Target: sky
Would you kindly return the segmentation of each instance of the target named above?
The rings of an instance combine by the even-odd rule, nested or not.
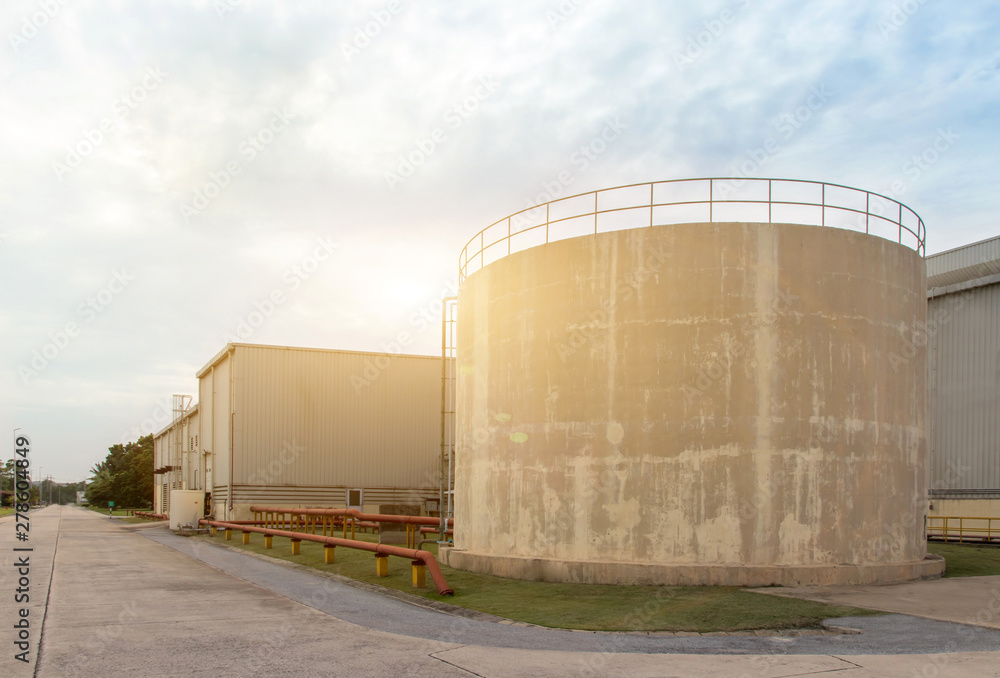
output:
[[[160,430],[169,421],[170,395],[197,393],[195,373],[231,340],[266,344],[440,355],[439,300],[456,292],[461,248],[480,228],[537,202],[621,184],[705,176],[783,177],[836,183],[891,195],[912,208],[926,222],[928,254],[999,235],[1000,13],[993,2],[717,0],[713,2],[562,0],[487,2],[331,2],[6,0],[0,13],[0,337],[0,428],[30,436],[34,466],[61,483],[82,480],[112,445]]]

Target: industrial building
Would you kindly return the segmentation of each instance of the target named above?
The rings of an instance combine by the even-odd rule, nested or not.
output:
[[[1000,517],[1000,236],[927,257],[928,318],[926,327],[918,328],[910,338],[915,348],[926,345],[929,369],[929,396],[930,516]]]
[[[199,441],[200,419],[198,405],[190,406],[190,396],[174,396],[173,421],[154,436],[154,513],[170,514],[170,494],[172,490],[208,487],[205,483],[205,469],[201,461],[199,451]]]
[[[185,411],[154,437],[157,513],[168,513],[170,489],[205,491],[207,511],[218,518],[248,519],[250,504],[276,504],[290,506],[354,506],[374,512],[387,505],[415,507],[423,512],[437,511],[439,495],[442,374],[441,358],[230,343],[197,372],[199,403]]]
[[[230,343],[198,372],[198,404],[175,404],[175,421],[155,436],[156,513],[169,513],[171,489],[204,491],[206,511],[218,518],[246,519],[251,505],[356,507],[373,513],[404,505],[435,516],[441,508],[455,516],[455,546],[440,555],[450,566],[517,578],[598,583],[780,585],[881,583],[938,576],[944,561],[926,555],[925,524],[933,516],[1000,516],[1000,237],[924,258],[925,226],[911,209],[887,197],[843,186],[795,180],[698,179],[647,183],[570,196],[508,216],[475,235],[460,255],[460,320],[446,302],[443,358]]]

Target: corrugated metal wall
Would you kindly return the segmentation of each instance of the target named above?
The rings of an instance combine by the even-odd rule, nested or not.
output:
[[[931,491],[937,497],[1000,496],[1000,284],[992,284],[929,299],[928,317],[929,411],[930,429]],[[928,274],[933,267],[928,259]]]
[[[210,481],[205,488],[212,492],[213,505],[221,504],[228,499],[230,446],[229,447],[231,410],[230,397],[230,358],[226,356],[200,374],[199,385],[200,427],[200,448],[206,453],[205,464],[211,467]]]
[[[439,474],[441,361],[435,358],[237,345],[234,360],[235,421],[234,426],[234,484],[240,485],[389,488],[424,488],[437,491]]]
[[[198,458],[192,453],[193,438],[199,433],[199,409],[197,405],[194,411],[190,411],[154,436],[154,469],[171,466],[177,469],[166,473],[154,474],[154,512],[165,513],[169,511],[169,488],[181,489],[185,482],[189,488],[194,476],[194,470],[197,466],[192,467],[190,463]]]

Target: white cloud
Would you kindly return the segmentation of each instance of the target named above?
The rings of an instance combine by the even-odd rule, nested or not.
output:
[[[925,5],[888,36],[878,30],[894,3],[862,7],[842,0],[817,3],[582,1],[561,22],[550,21],[560,2],[467,3],[449,8],[401,0],[402,10],[348,61],[342,48],[388,3],[237,3],[221,17],[214,2],[119,4],[71,0],[15,52],[8,43],[38,7],[34,2],[8,2],[0,22],[9,49],[0,52],[0,326],[5,369],[1,425],[26,427],[63,466],[67,481],[78,477],[165,395],[194,391],[193,371],[210,358],[256,302],[278,288],[288,295],[251,341],[377,350],[396,336],[453,280],[459,251],[475,231],[532,201],[564,169],[575,169],[568,193],[651,179],[728,174],[733,163],[776,133],[779,116],[795,111],[815,86],[834,92],[761,168],[762,175],[821,179],[882,191],[939,131],[951,126],[961,139],[900,196],[926,219],[931,252],[996,234],[997,66],[997,16],[979,4]],[[82,323],[79,337],[26,387],[15,371],[68,322]],[[447,137],[396,191],[389,191],[384,175],[438,127]],[[341,244],[337,256],[293,290],[283,277],[325,235]],[[583,172],[573,166],[572,154],[618,115],[629,128]],[[77,308],[123,267],[136,279],[88,324]],[[72,172],[58,178],[52,167],[106,118],[115,125]],[[185,221],[179,210],[234,160],[241,168],[199,214]],[[483,76],[500,83],[457,127],[446,122],[449,109],[474,94]],[[149,67],[168,74],[123,116],[115,106],[142,82]],[[295,114],[290,125],[264,142],[261,132],[282,107]],[[679,70],[674,55],[700,39],[706,43],[688,66]],[[436,353],[436,332],[427,331],[407,349]],[[724,9],[733,17],[718,28]]]

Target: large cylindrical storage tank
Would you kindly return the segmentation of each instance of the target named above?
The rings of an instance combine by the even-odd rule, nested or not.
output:
[[[459,297],[455,512],[455,548],[443,556],[451,566],[515,578],[595,583],[769,585],[876,583],[940,575],[944,561],[925,555],[925,356],[909,339],[926,315],[924,261],[913,249],[894,241],[845,229],[787,223],[680,223],[615,231],[562,240],[511,254],[481,268],[463,282]]]

